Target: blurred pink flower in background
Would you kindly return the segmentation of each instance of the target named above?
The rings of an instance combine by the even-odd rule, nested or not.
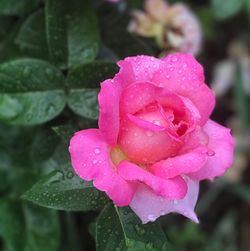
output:
[[[212,180],[216,177],[222,175],[231,166],[233,159],[233,139],[228,128],[224,127],[209,119],[215,104],[214,94],[204,82],[203,68],[191,55],[178,53],[170,55],[163,59],[159,59],[148,56],[140,56],[130,57],[118,62],[120,70],[113,79],[105,80],[101,85],[101,90],[98,97],[100,109],[99,122],[99,129],[88,129],[77,132],[71,140],[69,149],[74,170],[81,178],[88,181],[93,180],[94,187],[105,192],[114,203],[119,206],[129,206],[139,216],[144,224],[170,212],[177,212],[198,222],[194,209],[197,201],[199,189],[199,181],[206,179]]]
[[[202,33],[201,29],[200,24],[197,18],[185,4],[179,3],[174,4],[169,6],[164,0],[145,0],[144,6],[145,12],[140,10],[136,10],[132,11],[132,19],[129,24],[128,29],[130,32],[146,37],[151,37],[155,38],[157,43],[159,47],[170,52],[177,51],[182,52],[189,53],[195,56],[199,53],[201,49],[202,39]]]

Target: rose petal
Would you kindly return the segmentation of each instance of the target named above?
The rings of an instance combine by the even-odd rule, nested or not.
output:
[[[187,182],[188,188],[186,196],[180,200],[173,200],[165,199],[159,196],[158,196],[144,185],[140,185],[137,189],[133,198],[130,204],[131,209],[137,214],[144,224],[150,221],[155,221],[159,217],[167,214],[172,212],[181,214],[197,223],[199,222],[195,213],[194,210],[197,201],[199,190],[199,182],[191,179],[187,178]]]
[[[124,118],[121,122],[120,132],[119,134],[118,143],[121,147],[123,151],[128,157],[131,161],[142,164],[147,163],[153,163],[160,160],[176,154],[182,146],[183,142],[178,138],[174,137],[166,130],[162,131],[161,128],[155,125],[149,126],[149,122],[146,126],[146,122],[135,121],[131,118]]]
[[[121,108],[121,114],[126,114],[128,113],[133,114],[139,111],[144,108],[151,103],[157,101],[163,106],[173,109],[180,116],[185,116],[185,108],[184,103],[180,97],[170,91],[166,89],[155,86],[153,83],[147,82],[138,82],[130,85],[123,91],[120,104]]]
[[[101,133],[98,129],[89,129],[77,132],[72,138],[70,142],[69,151],[70,152],[72,165],[76,173],[83,179],[88,181],[92,180],[95,187],[104,192],[113,200],[116,205],[120,206],[124,206],[129,204],[132,198],[135,189],[134,185],[131,184],[123,179],[118,175],[112,162],[110,156],[110,149],[103,137]]]
[[[233,139],[230,133],[230,129],[224,127],[211,120],[210,120],[204,125],[203,129],[208,136],[209,140],[208,147],[212,151],[205,165],[198,171],[188,175],[191,177],[199,180],[208,179],[213,180],[217,176],[223,175],[226,170],[232,165],[233,159],[234,144]]]
[[[186,194],[187,190],[187,187],[185,182],[180,176],[172,179],[163,179],[159,177],[155,176],[146,170],[134,164],[127,161],[123,161],[118,165],[117,170],[118,168],[118,174],[123,178],[128,181],[133,181],[142,182],[151,188],[156,194],[165,198],[175,199],[179,199],[183,198]]]
[[[129,67],[132,72],[132,75],[130,71],[129,77],[131,78],[127,81],[128,85],[135,82],[144,82],[151,81],[155,73],[157,73],[158,69],[160,69],[160,66],[164,66],[164,62],[161,60],[157,58],[150,56],[140,55],[142,56],[138,56],[128,57],[123,60],[119,61],[118,64],[122,70]]]
[[[98,96],[99,106],[99,122],[98,120],[100,130],[103,135],[103,136],[108,143],[112,146],[116,146],[119,131],[120,119],[119,114],[119,110],[120,96],[122,91],[122,87],[118,82],[111,80],[106,80],[101,84],[101,88],[100,92]],[[112,128],[109,126],[112,125]]]
[[[203,70],[200,64],[190,55],[186,54],[176,53],[168,56],[162,60],[166,65],[161,65],[157,72],[151,80],[154,83],[159,86],[164,87],[176,94],[181,95],[191,100],[196,107],[199,111],[201,116],[201,125],[205,124],[214,108],[215,103],[215,99],[214,95],[212,91],[204,82],[204,75]]]
[[[206,163],[208,156],[207,154],[208,150],[206,147],[200,147],[192,151],[185,154],[179,155],[175,157],[171,157],[166,159],[167,160],[162,160],[154,164],[150,167],[150,171],[154,173],[156,175],[162,178],[166,179],[176,177],[176,176],[188,173],[197,171]]]

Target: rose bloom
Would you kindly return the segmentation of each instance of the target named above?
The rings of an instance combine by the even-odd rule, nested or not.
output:
[[[138,10],[134,10],[132,13],[132,19],[128,26],[128,30],[133,33],[146,37],[151,37],[155,38],[160,48],[170,51],[177,51],[189,53],[196,55],[200,52],[202,40],[202,34],[199,21],[196,17],[186,5],[181,3],[177,3],[170,6],[163,0],[145,0],[144,5],[145,12]]]
[[[221,176],[231,166],[233,158],[233,139],[230,134],[230,130],[209,119],[215,104],[214,94],[204,82],[204,75],[202,67],[191,55],[183,54],[172,54],[163,59],[159,59],[148,56],[140,56],[130,57],[118,62],[120,70],[113,79],[106,80],[101,84],[101,88],[98,98],[100,108],[99,123],[99,129],[88,129],[77,132],[71,140],[69,149],[72,163],[76,173],[83,179],[89,181],[93,180],[94,187],[105,192],[112,201],[118,206],[129,206],[139,216],[143,223],[154,220],[160,216],[174,211],[198,222],[194,209],[197,200],[199,189],[199,181],[206,179],[212,180],[217,176]]]

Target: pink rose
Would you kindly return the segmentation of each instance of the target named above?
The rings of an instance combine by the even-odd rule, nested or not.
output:
[[[208,119],[215,105],[214,94],[204,82],[204,75],[202,67],[191,55],[183,54],[172,54],[163,59],[146,56],[129,57],[119,62],[120,70],[113,79],[105,80],[101,85],[101,90],[98,97],[100,109],[99,122],[99,129],[88,129],[77,132],[71,140],[69,149],[73,166],[77,174],[83,179],[88,181],[93,180],[94,187],[105,192],[114,203],[119,206],[129,206],[139,216],[143,223],[154,220],[160,216],[172,212],[176,212],[182,214],[198,223],[194,208],[197,200],[200,180],[209,179],[222,175],[231,166],[233,158],[233,139],[230,134],[230,130]]]

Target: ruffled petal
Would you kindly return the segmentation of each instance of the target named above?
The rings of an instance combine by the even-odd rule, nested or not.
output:
[[[199,190],[199,182],[188,178],[185,180],[187,181],[188,189],[186,196],[180,200],[172,200],[166,199],[156,195],[153,191],[149,189],[144,185],[140,185],[137,190],[130,204],[131,209],[137,214],[144,224],[150,221],[155,221],[159,217],[167,214],[172,212],[175,213],[179,213],[189,218],[195,222],[195,224],[199,222],[195,213],[194,210],[197,201]]]
[[[124,91],[122,95],[120,104],[121,108],[121,114],[125,114],[128,113],[133,114],[144,108],[151,103],[157,101],[164,107],[172,108],[179,116],[183,116],[185,113],[185,108],[184,103],[181,98],[167,89],[155,86],[152,82],[138,82],[128,86]]]
[[[183,198],[186,194],[187,190],[187,186],[185,181],[184,181],[182,177],[179,176],[172,179],[163,179],[152,174],[148,171],[134,164],[127,161],[123,161],[118,165],[117,170],[118,168],[118,174],[123,178],[128,181],[139,182],[141,182],[145,184],[153,190],[155,194],[169,199],[179,199]]]
[[[157,72],[151,80],[154,83],[159,86],[162,86],[175,93],[183,96],[191,100],[196,107],[199,111],[201,116],[201,125],[205,124],[214,108],[215,104],[215,99],[214,95],[212,91],[204,82],[204,75],[203,70],[201,66],[191,55],[187,54],[176,53],[168,56],[161,61],[165,63],[159,67]]]
[[[223,175],[226,170],[232,165],[233,160],[234,144],[233,139],[230,133],[230,129],[224,127],[211,120],[210,120],[204,125],[203,129],[208,136],[209,140],[208,147],[211,151],[210,156],[207,161],[205,165],[198,171],[188,175],[191,177],[198,180],[208,179],[213,180],[217,176]]]
[[[105,139],[111,146],[115,146],[116,145],[118,136],[120,123],[119,108],[120,98],[122,90],[122,87],[120,83],[116,81],[112,80],[106,80],[101,84],[101,88],[100,92],[98,96],[99,106],[99,120],[98,122],[100,130],[103,135]]]
[[[117,173],[113,163],[110,157],[110,150],[101,133],[98,129],[89,129],[77,132],[72,138],[70,142],[69,151],[70,152],[72,165],[76,173],[83,179],[89,181],[94,180],[93,185],[98,189],[105,192],[113,201],[116,205],[121,206],[125,206],[129,204],[132,198],[133,194],[135,190],[135,186],[121,178]]]
[[[182,146],[183,142],[178,138],[176,138],[171,135],[166,130],[162,131],[161,128],[156,125],[151,125],[145,121],[146,122],[139,122],[134,120],[130,117],[131,118],[124,118],[121,122],[120,132],[118,142],[126,156],[132,161],[138,163],[142,164],[149,163],[153,163],[160,160],[176,154]]]
[[[185,154],[179,155],[175,157],[171,157],[166,159],[167,160],[162,160],[154,164],[150,167],[150,171],[156,175],[162,178],[167,179],[175,177],[179,175],[186,174],[191,172],[195,172],[202,168],[206,162],[207,161],[209,149],[206,147],[200,147],[192,151]]]
[[[130,73],[129,80],[128,78],[127,82],[128,85],[135,82],[144,82],[151,81],[155,73],[157,73],[160,68],[164,66],[164,62],[161,60],[157,58],[150,56],[140,55],[142,56],[136,56],[128,57],[123,60],[119,61],[118,64],[119,65],[121,69],[129,69]]]

